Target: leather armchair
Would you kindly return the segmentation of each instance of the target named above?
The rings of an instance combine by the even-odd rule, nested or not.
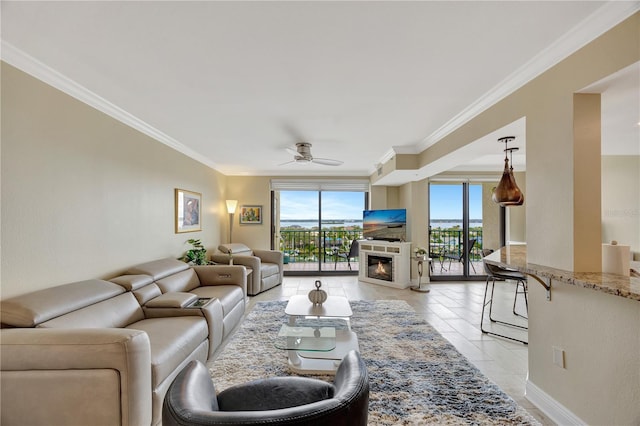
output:
[[[218,247],[218,251],[211,256],[212,261],[218,263],[229,263],[232,258],[234,265],[242,265],[252,269],[252,273],[247,277],[247,294],[253,296],[276,286],[282,284],[284,273],[284,256],[282,252],[274,250],[251,249],[245,245],[240,243],[230,243],[228,244],[222,244]]]
[[[207,368],[201,362],[193,361],[182,370],[170,386],[164,400],[162,421],[164,426],[203,425],[252,425],[277,424],[315,426],[325,425],[338,426],[368,425],[369,380],[366,367],[358,352],[352,351],[346,355],[338,369],[333,384],[316,379],[300,377],[277,377],[258,380],[234,386],[223,391],[216,397],[216,391]]]

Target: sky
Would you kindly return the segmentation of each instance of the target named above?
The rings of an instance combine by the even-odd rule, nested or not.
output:
[[[430,187],[430,215],[431,219],[462,219],[462,184],[457,184],[437,185],[433,183]],[[478,184],[469,184],[470,212],[469,219],[482,219],[482,185]]]
[[[364,193],[360,192],[322,192],[322,219],[362,219],[364,207]],[[281,191],[280,196],[280,202],[281,210],[280,214],[281,220],[312,219],[318,219],[318,192],[314,191]]]
[[[322,192],[322,219],[362,219],[362,213],[364,209],[364,194],[360,192]],[[280,194],[281,220],[318,219],[318,191],[282,191]],[[462,218],[462,185],[458,184],[450,185],[431,185],[431,219],[451,219]],[[482,219],[482,185],[472,185],[470,187],[470,219]]]

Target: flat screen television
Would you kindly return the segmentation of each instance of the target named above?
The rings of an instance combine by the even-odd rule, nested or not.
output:
[[[391,241],[406,241],[406,209],[388,209],[384,210],[367,210],[363,211],[363,236],[365,239]]]

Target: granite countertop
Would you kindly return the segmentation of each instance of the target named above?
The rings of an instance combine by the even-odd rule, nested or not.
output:
[[[640,301],[640,277],[626,277],[621,275],[606,273],[582,272],[573,272],[526,262],[526,245],[509,245],[485,257],[484,260],[488,263],[503,267],[514,268],[527,274],[559,281],[564,283],[578,286],[622,297]]]

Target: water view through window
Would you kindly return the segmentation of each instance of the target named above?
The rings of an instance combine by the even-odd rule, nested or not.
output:
[[[329,191],[280,191],[279,196],[279,236],[280,248],[285,254],[285,271],[321,272],[326,271],[349,271],[358,273],[358,259],[347,257],[353,240],[362,239],[362,213],[365,208],[365,192]]]
[[[363,212],[365,208],[365,192],[327,191],[283,191],[278,192],[278,225],[275,236],[280,248],[285,254],[286,271],[358,271],[358,259],[346,257],[353,240],[363,238]],[[423,231],[428,234],[430,255],[435,258],[433,275],[461,275],[464,271],[465,255],[472,262],[468,267],[470,274],[482,273],[481,259],[483,219],[482,194],[483,184],[467,184],[466,190],[462,184],[430,184],[430,228]],[[465,206],[468,206],[469,231],[465,238],[463,226]],[[464,202],[464,193],[468,193],[468,202]]]
[[[469,276],[483,274],[481,263],[481,252],[483,244],[483,217],[482,194],[483,185],[466,183],[431,183],[429,189],[430,202],[429,251],[432,260],[432,276]],[[465,229],[465,219],[469,227]]]

